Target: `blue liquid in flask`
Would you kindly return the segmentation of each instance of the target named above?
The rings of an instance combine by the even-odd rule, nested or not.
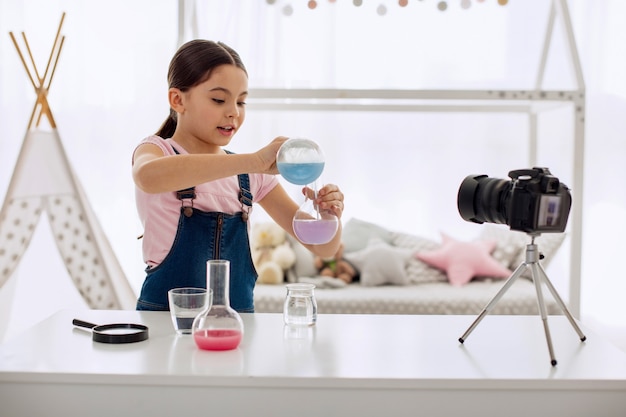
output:
[[[290,183],[298,185],[305,185],[313,183],[321,174],[323,172],[325,163],[323,162],[298,163],[278,162],[277,167],[281,175]]]

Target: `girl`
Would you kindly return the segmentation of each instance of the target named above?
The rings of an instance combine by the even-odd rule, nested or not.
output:
[[[147,274],[137,304],[137,310],[168,310],[167,291],[176,287],[206,287],[206,260],[211,259],[227,259],[231,261],[230,296],[231,306],[239,312],[254,312],[253,291],[257,275],[252,263],[248,238],[249,220],[253,202],[258,202],[276,223],[293,236],[292,219],[298,207],[278,182],[275,157],[286,137],[278,137],[257,152],[246,154],[233,154],[223,149],[231,140],[244,121],[248,85],[247,72],[238,54],[225,44],[204,40],[193,40],[181,46],[172,59],[168,71],[170,115],[156,134],[145,139],[138,145],[133,154],[133,177],[136,187],[136,201],[139,215],[144,227],[143,254]],[[343,211],[343,194],[336,185],[329,184],[320,189],[316,203],[323,209],[329,209],[340,218]],[[333,240],[325,245],[308,246],[309,250],[322,257],[332,256],[339,248],[341,233],[340,227]],[[305,187],[303,194],[312,192]]]

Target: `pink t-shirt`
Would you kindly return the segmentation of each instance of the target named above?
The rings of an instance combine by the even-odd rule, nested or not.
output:
[[[170,250],[176,234],[180,213],[181,201],[177,199],[175,192],[153,194],[145,193],[135,186],[136,203],[139,216],[144,228],[143,245],[143,256],[145,263],[149,266],[155,266],[161,263]],[[205,211],[221,212],[231,214],[242,211],[241,204],[239,200],[239,184],[236,175],[202,184],[196,185],[196,198],[193,202],[193,207]],[[264,198],[278,183],[278,179],[274,176],[265,174],[249,174],[250,182],[250,190],[253,196],[253,201],[257,202]],[[189,153],[171,139],[163,139],[157,136],[151,136],[144,139],[140,144],[150,143],[159,146],[165,155],[176,155],[172,147],[174,145],[180,154]]]

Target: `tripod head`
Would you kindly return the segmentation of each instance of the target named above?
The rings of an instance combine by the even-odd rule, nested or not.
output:
[[[541,233],[539,232],[526,232],[527,236],[529,236],[531,240],[531,244],[534,244],[535,240],[535,238],[537,238],[541,236]]]
[[[537,232],[531,232],[526,234],[530,237],[530,242],[526,246],[526,264],[535,263],[539,261],[544,259],[546,257],[539,250],[538,244],[534,243],[536,238],[540,237],[541,233]]]
[[[526,247],[526,259],[528,263],[530,254],[532,254],[531,258],[535,261],[544,259],[545,256],[538,250],[538,244],[535,243],[535,239],[541,236],[541,233],[537,232],[531,232],[527,233],[531,240],[530,242]]]

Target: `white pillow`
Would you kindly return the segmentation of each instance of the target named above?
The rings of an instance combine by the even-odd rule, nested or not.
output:
[[[389,244],[391,240],[391,232],[384,228],[373,223],[361,220],[352,217],[343,227],[342,236],[342,241],[344,244],[344,254],[350,252],[358,251],[364,249],[372,238],[377,238]]]
[[[298,241],[288,234],[287,235],[287,239],[289,242],[296,255],[296,261],[293,267],[297,280],[302,277],[314,277],[318,275],[318,271],[315,267],[314,262],[315,255],[311,252]]]
[[[406,273],[406,266],[412,254],[411,249],[394,247],[378,238],[373,238],[365,248],[358,251],[344,254],[344,258],[353,264],[360,274],[360,283],[364,286],[376,286],[386,284],[404,285],[408,284],[408,277]]]

